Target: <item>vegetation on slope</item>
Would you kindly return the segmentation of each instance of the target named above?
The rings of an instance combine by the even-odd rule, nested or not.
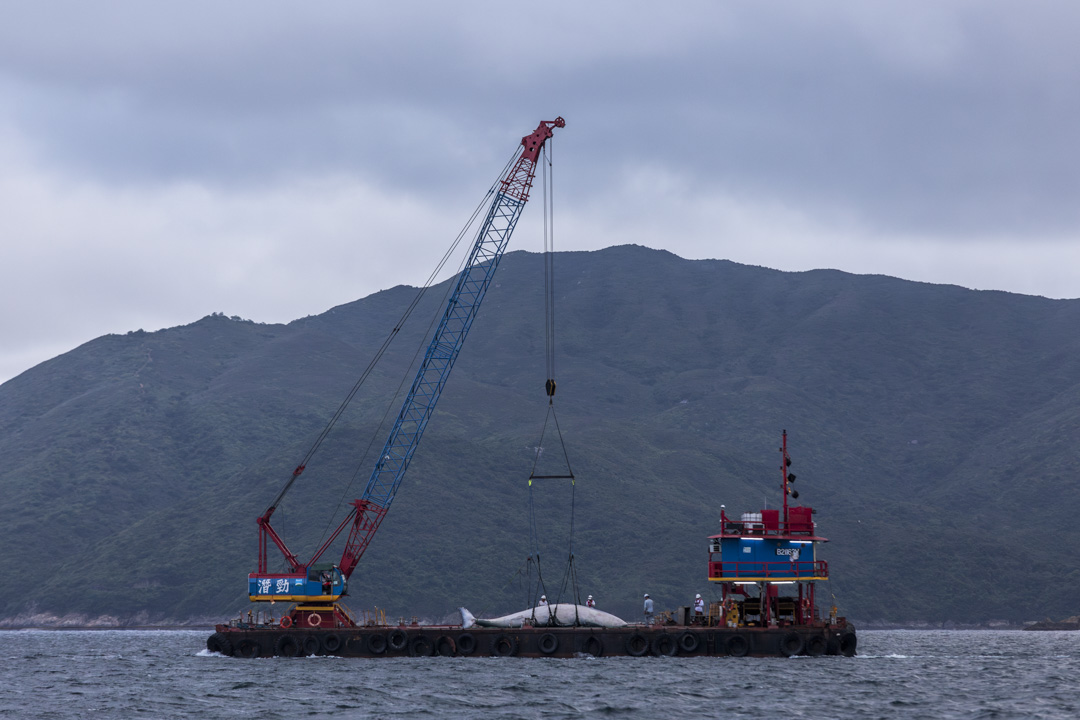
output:
[[[645,590],[663,606],[683,604],[705,587],[705,536],[716,532],[721,503],[733,514],[779,504],[777,440],[787,428],[803,501],[815,506],[834,580],[822,588],[850,617],[894,621],[1018,621],[1073,614],[1071,550],[1080,534],[1075,522],[1080,365],[1076,332],[1080,303],[824,271],[787,273],[717,261],[688,261],[660,251],[629,246],[557,258],[559,417],[576,475],[576,554],[582,592],[596,594],[603,608],[634,618]],[[214,315],[182,328],[99,338],[0,385],[0,547],[6,547],[11,591],[0,602],[0,617],[39,611],[169,619],[225,617],[246,609],[246,574],[255,569],[256,519],[285,481],[414,292],[401,286],[287,325],[263,325]],[[387,520],[352,578],[350,605],[441,619],[462,604],[479,613],[519,610],[527,596],[520,571],[529,552],[527,477],[545,414],[541,256],[511,252],[499,273]],[[425,320],[408,327],[273,520],[301,557],[315,547],[335,509],[359,493],[386,433],[380,422],[427,328]],[[534,487],[545,581],[557,587],[567,549],[570,487],[552,480]],[[443,293],[429,292],[418,318],[437,312]]]

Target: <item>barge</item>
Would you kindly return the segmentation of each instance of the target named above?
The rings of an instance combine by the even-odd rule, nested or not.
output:
[[[260,612],[217,626],[207,641],[209,651],[245,658],[326,654],[356,657],[499,656],[543,657],[604,656],[730,656],[853,655],[857,644],[854,628],[834,610],[824,617],[816,605],[814,583],[828,578],[827,563],[816,558],[816,546],[826,540],[816,534],[811,507],[788,507],[788,496],[795,497],[785,434],[782,450],[783,511],[766,509],[730,520],[721,505],[721,532],[709,537],[708,578],[719,589],[712,601],[652,616],[652,600],[645,602],[646,623],[628,624],[620,619],[583,623],[575,612],[573,623],[561,623],[546,604],[522,612],[516,627],[470,627],[464,611],[461,625],[388,624],[383,617],[357,619],[342,601],[351,575],[386,515],[428,423],[529,196],[546,143],[566,122],[559,116],[522,138],[519,153],[489,191],[492,199],[419,368],[361,496],[349,503],[348,514],[305,561],[289,548],[270,520],[421,297],[407,308],[376,355],[267,509],[258,518],[258,569],[248,575],[248,598],[255,603],[284,603],[290,607],[279,619]],[[345,546],[337,563],[322,559],[334,544]],[[550,412],[557,382],[550,376],[545,383]],[[281,552],[281,567],[271,571],[270,547]]]
[[[523,657],[532,658],[611,657],[615,656],[760,657],[855,655],[857,641],[854,629],[844,625],[769,627],[715,627],[673,624],[633,625],[621,628],[588,628],[578,627],[464,628],[460,626],[418,625],[321,629],[287,629],[240,625],[219,625],[206,644],[211,651],[242,658],[330,655],[361,658],[448,657]]]
[[[542,605],[531,610],[543,623],[523,619],[520,627],[472,627],[464,621],[459,625],[422,625],[416,622],[390,625],[378,616],[359,621],[340,603],[324,606],[294,606],[276,623],[271,616],[260,623],[238,620],[217,626],[207,642],[208,650],[242,658],[324,655],[371,658],[396,657],[569,657],[656,656],[723,657],[854,656],[858,647],[855,627],[833,608],[824,615],[817,605],[815,583],[829,578],[828,562],[817,558],[817,545],[828,540],[818,535],[812,507],[788,506],[787,497],[797,498],[785,430],[781,448],[784,507],[742,514],[738,520],[728,517],[722,506],[720,532],[708,537],[708,579],[719,589],[715,600],[656,614],[651,622],[614,627],[553,626],[556,613]]]

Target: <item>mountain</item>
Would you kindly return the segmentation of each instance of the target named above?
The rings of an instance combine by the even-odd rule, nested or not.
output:
[[[693,261],[632,245],[594,252],[561,253],[555,258],[557,417],[577,484],[554,480],[526,484],[547,413],[542,256],[517,251],[506,255],[390,513],[351,579],[350,607],[443,619],[461,604],[479,613],[520,610],[526,596],[528,554],[537,547],[549,596],[562,585],[573,509],[575,566],[582,592],[596,595],[602,608],[635,619],[643,591],[668,608],[706,591],[706,536],[717,532],[721,504],[730,515],[780,504],[779,440],[786,428],[801,503],[814,506],[833,580],[819,588],[819,600],[860,621],[1014,622],[1075,614],[1073,549],[1079,542],[1076,435],[1080,422],[1080,303],[822,270],[790,273],[717,260]],[[154,622],[226,617],[246,611],[246,574],[256,568],[256,519],[279,491],[417,291],[398,287],[283,326],[214,315],[183,327],[100,337],[0,385],[0,544],[9,570],[0,616],[11,623],[49,614]],[[401,399],[394,399],[448,289],[434,286],[273,518],[275,527],[302,558],[310,554],[348,501],[360,494]],[[559,436],[549,422],[541,462],[559,470]],[[530,534],[530,502],[535,509],[536,536]]]

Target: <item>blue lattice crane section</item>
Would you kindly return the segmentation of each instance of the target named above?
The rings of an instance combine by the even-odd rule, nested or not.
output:
[[[460,275],[438,327],[434,334],[408,395],[362,495],[362,500],[385,509],[392,500],[443,389],[486,292],[525,203],[499,191],[489,210],[464,271]]]

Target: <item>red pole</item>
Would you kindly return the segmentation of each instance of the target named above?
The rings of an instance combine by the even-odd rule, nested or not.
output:
[[[781,466],[783,482],[783,533],[787,535],[788,529],[788,479],[787,466],[788,456],[786,448],[786,429],[782,431],[782,446],[781,450],[782,454]]]

